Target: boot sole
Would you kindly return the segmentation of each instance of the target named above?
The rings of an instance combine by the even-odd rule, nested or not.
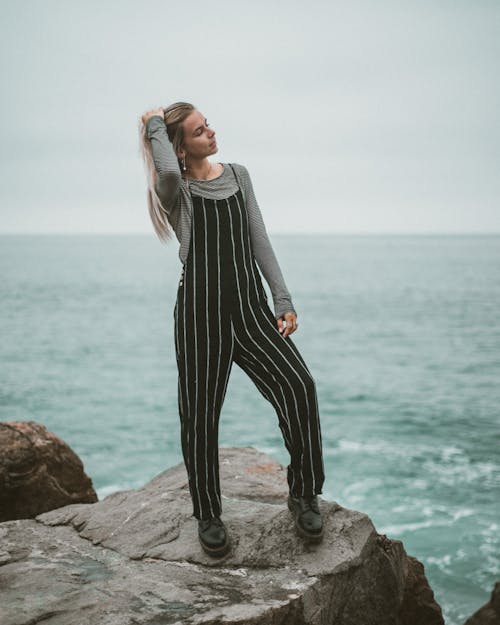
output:
[[[229,538],[227,538],[225,543],[219,547],[211,547],[205,544],[199,535],[199,541],[204,551],[209,555],[215,557],[221,557],[227,554],[230,550],[231,546],[231,542]]]
[[[308,542],[321,542],[323,538],[324,534],[324,526],[322,527],[321,532],[312,534],[305,531],[301,526],[298,520],[298,516],[295,511],[295,508],[290,498],[288,498],[288,508],[292,513],[294,520],[295,527],[298,534],[303,538],[307,539]]]

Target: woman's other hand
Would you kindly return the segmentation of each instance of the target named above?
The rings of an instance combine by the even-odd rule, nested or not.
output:
[[[152,110],[147,112],[142,115],[142,121],[145,125],[146,124],[149,118],[155,115],[160,115],[164,120],[164,109],[161,107]]]
[[[297,320],[296,322],[297,317],[295,313],[289,312],[291,313],[286,313],[277,319],[278,328],[280,333],[284,333],[283,334],[284,339],[288,335],[293,333],[297,329],[298,325]],[[285,322],[285,326],[282,324]]]

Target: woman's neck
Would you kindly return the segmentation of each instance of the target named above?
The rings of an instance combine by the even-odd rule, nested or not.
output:
[[[205,180],[209,180],[216,177],[220,174],[219,169],[217,166],[211,163],[206,158],[199,161],[191,161],[189,164],[189,169],[187,173],[189,179]]]

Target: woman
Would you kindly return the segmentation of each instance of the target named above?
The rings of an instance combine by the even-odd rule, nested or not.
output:
[[[289,487],[288,506],[294,514],[296,530],[307,540],[317,541],[322,539],[323,526],[317,498],[324,481],[322,446],[315,382],[290,336],[297,328],[296,314],[263,222],[247,169],[243,165],[212,162],[207,159],[218,151],[215,133],[203,115],[191,103],[177,102],[164,109],[159,107],[144,114],[140,130],[142,151],[148,177],[148,205],[154,229],[161,240],[170,239],[174,230],[180,244],[179,255],[182,265],[174,312],[176,357],[178,368],[178,400],[183,454],[193,506],[193,514],[198,520],[198,536],[204,550],[212,556],[222,556],[230,549],[230,540],[221,516],[218,452],[218,423],[233,360],[247,373],[262,394],[276,409],[280,428],[291,459],[286,471]],[[257,265],[270,286],[276,315],[270,310]]]

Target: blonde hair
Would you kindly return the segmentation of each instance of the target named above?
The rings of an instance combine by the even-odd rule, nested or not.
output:
[[[146,125],[140,118],[139,125],[139,135],[140,151],[144,161],[147,181],[147,200],[149,213],[155,231],[161,242],[166,242],[172,238],[174,233],[173,228],[168,219],[167,212],[156,191],[155,187],[158,177],[152,154],[151,142],[146,133]],[[182,123],[195,108],[192,104],[185,102],[176,102],[163,109],[164,113],[164,119],[167,129],[167,134],[176,154],[181,148],[184,138]],[[182,176],[181,159],[178,157],[179,168]]]

